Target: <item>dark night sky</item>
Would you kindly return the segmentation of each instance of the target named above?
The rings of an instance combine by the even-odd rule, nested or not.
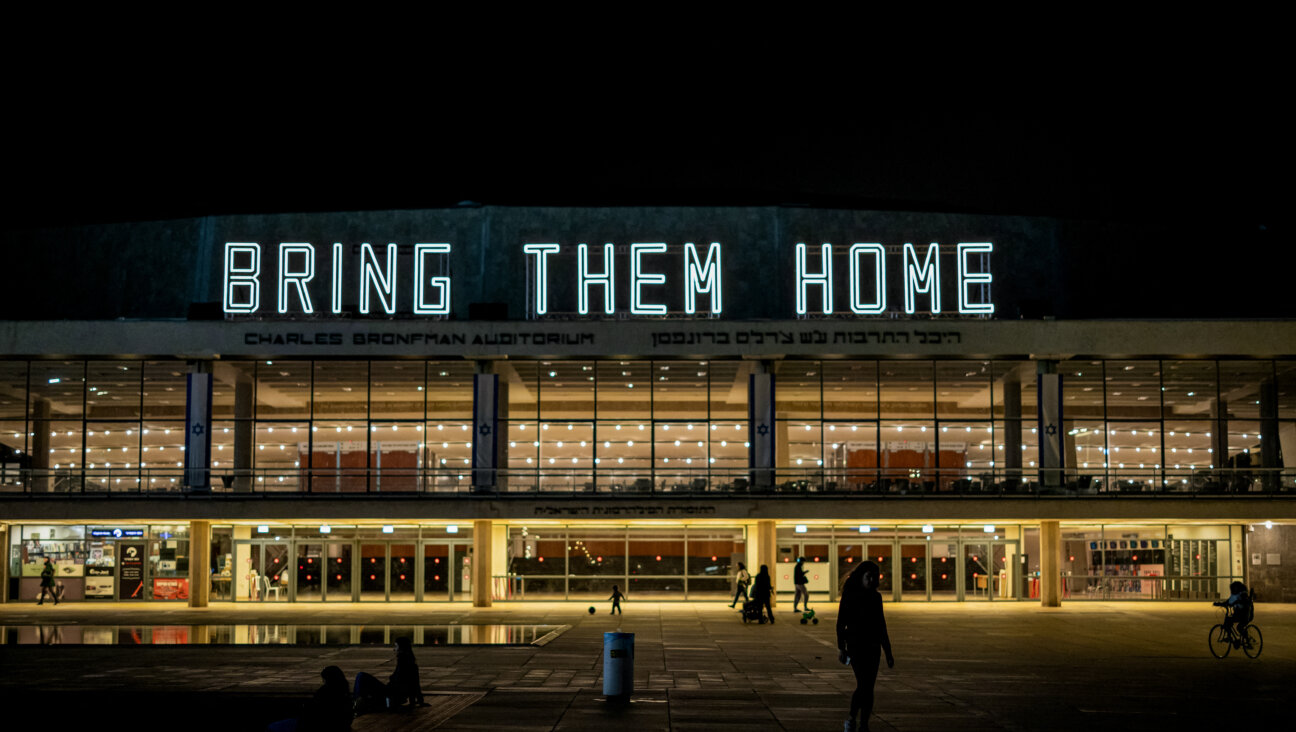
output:
[[[641,92],[649,77],[604,77],[558,90],[523,80],[509,86],[432,80],[418,89],[391,82],[364,87],[355,76],[301,85],[285,75],[248,88],[233,86],[210,67],[187,85],[138,86],[91,74],[63,88],[38,79],[21,82],[5,155],[11,185],[4,227],[10,228],[236,213],[436,207],[464,201],[517,205],[779,204],[1052,216],[1084,222],[1093,249],[1068,257],[1065,287],[1097,284],[1096,291],[1125,293],[1126,302],[1094,306],[1102,317],[1296,317],[1280,262],[1291,227],[1275,181],[1291,157],[1264,75],[1229,84],[1199,75],[1128,80],[1104,86],[1076,77],[1033,76],[1022,86],[921,95],[914,87],[890,99],[868,96],[835,76],[831,79],[693,83],[668,92]],[[1106,237],[1108,227],[1126,232],[1124,238]]]

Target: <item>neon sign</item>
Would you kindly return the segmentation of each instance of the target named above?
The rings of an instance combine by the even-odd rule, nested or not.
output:
[[[317,248],[309,242],[280,242],[267,254],[258,242],[226,242],[223,255],[222,305],[227,315],[262,315],[262,285],[274,291],[266,295],[279,315],[317,316],[326,297],[330,314],[343,315],[345,291],[356,297],[350,306],[363,315],[396,316],[401,308],[415,316],[445,316],[451,313],[450,243],[374,244],[366,242],[351,246],[351,262],[342,243],[332,243],[329,271],[317,279]],[[600,316],[667,317],[671,312],[715,317],[723,314],[725,272],[721,243],[672,245],[658,241],[646,242],[561,245],[555,242],[526,242],[520,247],[527,271],[527,308],[529,317],[548,316],[559,302],[558,312]],[[888,246],[875,242],[856,242],[843,249],[826,242],[815,245],[796,242],[789,274],[796,316],[829,315],[879,316],[889,312],[894,298],[907,314],[939,314],[953,287],[959,315],[990,316],[996,309],[988,295],[993,279],[988,262],[994,248],[991,242],[961,242],[946,250],[944,277],[941,244]],[[846,303],[837,302],[843,289],[848,295]]]

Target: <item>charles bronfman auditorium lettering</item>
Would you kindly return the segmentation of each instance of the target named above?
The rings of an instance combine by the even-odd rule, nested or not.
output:
[[[449,243],[342,244],[227,242],[223,250],[222,308],[228,317],[445,317],[451,313],[453,244]],[[522,243],[516,250],[524,272],[512,290],[523,294],[528,319],[571,316],[600,317],[721,317],[732,304],[725,295],[725,284],[747,275],[741,253],[725,255],[722,242],[638,243],[621,244]],[[990,258],[994,248],[991,242],[814,244],[796,243],[788,262],[775,264],[786,279],[787,317],[917,315],[993,316]],[[474,272],[470,277],[490,277],[490,272]],[[778,297],[778,293],[761,293],[762,297]],[[751,266],[770,267],[768,260]]]

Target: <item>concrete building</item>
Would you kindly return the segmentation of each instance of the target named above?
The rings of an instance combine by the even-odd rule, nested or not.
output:
[[[1296,323],[1288,321],[1108,321],[1048,318],[1050,304],[1121,295],[1064,287],[1055,270],[1068,230],[1053,219],[788,208],[462,208],[440,210],[218,217],[11,233],[32,283],[5,295],[0,345],[0,531],[7,601],[35,599],[45,558],[52,561],[69,600],[288,602],[604,599],[617,584],[632,597],[729,600],[738,563],[771,567],[780,596],[791,596],[791,563],[804,556],[816,600],[834,599],[843,577],[865,558],[883,566],[883,594],[893,601],[1064,601],[1088,599],[1215,599],[1234,578],[1255,584],[1263,599],[1288,600],[1296,475],[1283,458],[1296,453]]]

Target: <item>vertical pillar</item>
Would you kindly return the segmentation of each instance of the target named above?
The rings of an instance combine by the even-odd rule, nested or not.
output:
[[[9,554],[11,538],[8,533],[9,528],[0,524],[0,605],[7,602],[9,583]]]
[[[1005,375],[1003,384],[1004,418],[1004,477],[1009,480],[1021,481],[1022,453],[1021,447],[1022,441],[1021,377],[1016,367]]]
[[[492,567],[493,522],[489,520],[474,520],[473,525],[473,556],[471,572],[472,580],[472,601],[474,607],[491,607],[493,598],[491,573]]]
[[[756,546],[757,566],[748,568],[754,577],[759,571],[761,566],[769,567],[771,586],[771,607],[776,606],[777,598],[776,588],[777,552],[777,542],[775,524],[774,520],[759,520],[756,527]]]
[[[1037,431],[1039,450],[1039,473],[1041,486],[1056,488],[1062,485],[1066,458],[1062,446],[1063,419],[1061,375],[1057,373],[1056,361],[1038,361],[1037,366],[1037,381],[1038,418]],[[1011,446],[1013,452],[1020,453],[1020,444]],[[1009,446],[1005,444],[1006,451]]]
[[[509,402],[509,385],[507,375],[507,370],[512,368],[502,362],[498,361],[493,363],[491,372],[497,376],[496,393],[496,431],[499,437],[495,442],[496,448],[495,464],[497,468],[497,479],[496,490],[508,490],[510,482],[508,473],[509,459],[509,441],[506,437],[509,433],[508,408]],[[534,481],[537,486],[539,481]]]
[[[1281,445],[1278,426],[1278,404],[1276,383],[1272,377],[1262,381],[1260,388],[1260,430],[1261,444],[1260,467],[1262,468],[1261,481],[1264,491],[1278,491],[1280,483],[1279,468],[1283,467],[1281,456]]]
[[[1213,401],[1211,407],[1211,417],[1212,421],[1211,442],[1212,452],[1211,465],[1216,469],[1228,468],[1228,406],[1226,400],[1220,398]],[[1231,483],[1231,477],[1224,482]]]
[[[757,362],[749,379],[749,409],[748,434],[750,443],[749,454],[749,465],[752,486],[767,490],[772,487],[776,456],[776,434],[774,378],[768,362]]]
[[[499,595],[500,599],[505,600],[513,599],[510,581],[507,577],[508,571],[508,550],[508,528],[503,522],[492,525],[490,575],[491,581],[495,588],[493,595]]]
[[[243,542],[252,538],[252,527],[235,525],[233,529],[233,565],[231,569],[232,580],[231,593],[231,600],[239,601],[252,599],[254,588],[250,580],[249,573],[252,567],[251,545]]]
[[[28,491],[33,492],[48,492],[52,486],[52,476],[49,472],[50,432],[49,420],[51,415],[51,404],[41,397],[34,397],[31,407],[31,434],[29,453],[32,471],[28,479]]]
[[[211,521],[201,520],[192,520],[189,525],[189,608],[208,608],[211,580],[211,561],[210,557],[211,541]]]
[[[233,446],[234,456],[234,491],[248,492],[253,489],[252,463],[254,446],[253,397],[253,382],[241,374],[235,378],[235,425]]]
[[[1040,595],[1042,607],[1061,607],[1061,549],[1060,522],[1056,520],[1040,521]]]

